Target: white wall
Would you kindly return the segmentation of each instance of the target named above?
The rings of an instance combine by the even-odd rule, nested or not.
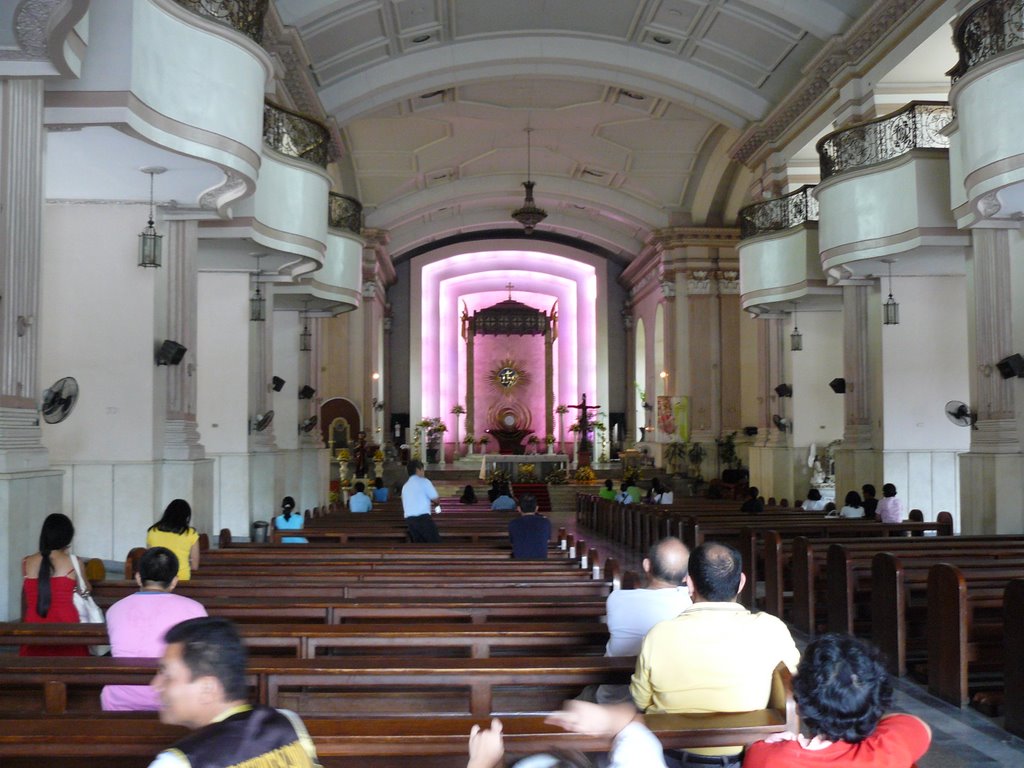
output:
[[[272,312],[273,355],[272,374],[284,379],[286,383],[282,391],[272,393],[271,406],[274,411],[275,442],[280,449],[296,450],[299,442],[298,438],[299,408],[298,391],[303,385],[308,384],[305,361],[300,359],[309,353],[299,353],[299,336],[302,326],[298,311],[279,311]]]
[[[803,336],[803,350],[789,353],[793,391],[793,445],[804,448],[815,442],[821,454],[825,444],[843,437],[843,399],[829,388],[828,382],[843,375],[843,350],[841,342],[843,331],[843,313],[837,312],[799,312],[797,317],[799,330]],[[787,325],[787,338],[792,328],[792,320]]]
[[[197,291],[197,422],[208,455],[220,453],[245,453],[248,449],[249,336],[249,275],[241,273],[199,272]]]

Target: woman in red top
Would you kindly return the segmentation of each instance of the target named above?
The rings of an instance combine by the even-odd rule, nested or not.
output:
[[[929,749],[931,734],[929,727],[918,718],[904,714],[882,715],[892,702],[892,685],[877,649],[849,635],[827,634],[808,645],[798,667],[793,686],[798,713],[810,736],[788,733],[776,734],[749,747],[743,758],[743,768],[801,768],[830,766],[834,768],[910,768]]]
[[[67,516],[55,512],[45,519],[40,533],[39,552],[23,559],[23,583],[24,621],[32,623],[79,623],[79,616],[73,602],[73,595],[77,582],[74,568],[68,551],[74,534],[73,524]],[[88,656],[88,648],[84,645],[25,645],[20,648],[19,656]],[[85,588],[90,589],[86,581]]]

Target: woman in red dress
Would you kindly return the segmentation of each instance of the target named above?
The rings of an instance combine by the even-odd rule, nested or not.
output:
[[[24,621],[32,623],[79,623],[78,613],[73,601],[73,596],[77,583],[74,567],[68,551],[74,534],[73,524],[67,516],[59,513],[49,515],[44,521],[40,535],[39,552],[23,559],[23,575]],[[88,656],[88,650],[85,645],[23,645],[19,651],[19,656]],[[87,582],[85,588],[90,589]]]

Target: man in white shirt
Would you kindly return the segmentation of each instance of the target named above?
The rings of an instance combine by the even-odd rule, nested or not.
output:
[[[689,555],[688,549],[678,538],[668,537],[654,544],[642,564],[647,583],[644,589],[616,590],[607,598],[606,609],[610,637],[606,647],[606,656],[634,656],[639,654],[645,634],[657,623],[676,617],[692,604],[688,589],[684,586]],[[599,704],[630,701],[628,685],[603,685],[598,687],[595,698]]]
[[[417,460],[412,460],[407,465],[408,479],[402,489],[401,497],[405,521],[408,527],[409,541],[416,543],[440,543],[440,535],[431,517],[432,508],[439,496],[431,481],[425,478],[424,464]]]

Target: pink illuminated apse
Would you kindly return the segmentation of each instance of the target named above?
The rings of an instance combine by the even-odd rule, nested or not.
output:
[[[449,247],[413,261],[413,303],[419,298],[420,308],[411,307],[413,322],[412,342],[420,351],[419,367],[414,366],[410,384],[410,402],[414,417],[423,417],[439,415],[451,422],[450,411],[454,403],[466,404],[466,348],[460,334],[460,318],[464,304],[470,314],[508,298],[507,284],[513,284],[512,299],[549,313],[557,300],[560,330],[554,349],[554,377],[555,403],[576,403],[584,391],[594,403],[607,396],[607,378],[597,372],[607,370],[606,354],[598,340],[605,337],[605,269],[603,260],[574,249],[546,244],[553,252],[498,249],[483,251],[465,245]],[[538,336],[521,344],[519,357],[529,368],[529,375],[542,386],[531,387],[530,407],[533,412],[533,428],[540,438],[544,436],[543,367],[536,346],[544,347]],[[492,365],[490,358],[509,348],[516,358],[516,337],[497,346],[485,344],[478,351],[489,350],[487,360],[477,360],[477,382],[482,368]],[[475,432],[483,433],[483,413],[479,413]],[[477,408],[484,404],[478,385]]]

